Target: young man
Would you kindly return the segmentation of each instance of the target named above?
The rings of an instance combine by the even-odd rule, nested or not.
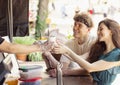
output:
[[[93,27],[93,23],[91,18],[88,14],[84,13],[79,14],[75,15],[74,19],[74,23],[73,32],[74,39],[68,41],[64,44],[67,46],[72,50],[78,55],[80,55],[80,57],[84,57],[82,58],[87,59],[87,55],[89,54],[89,51],[92,45],[96,40],[96,36],[92,36],[94,35],[90,34],[91,30]],[[62,69],[63,73],[63,75],[80,75],[82,73],[84,76],[84,72],[79,72],[82,70],[79,70],[80,66],[76,63],[72,61],[72,59],[62,55],[60,59],[60,61],[63,65]],[[56,75],[55,69],[52,68],[56,68],[56,67],[59,63],[59,62],[55,60],[53,56],[52,56],[50,52],[45,52],[44,54],[43,52],[43,57],[46,63],[47,67],[49,71],[48,72],[51,76],[55,77]]]

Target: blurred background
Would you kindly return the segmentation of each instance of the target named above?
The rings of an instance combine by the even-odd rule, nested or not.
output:
[[[11,40],[12,38],[13,37],[18,36],[22,37],[27,36],[31,36],[31,35],[36,39],[41,39],[45,36],[45,32],[48,30],[55,29],[59,29],[59,32],[67,36],[72,36],[73,20],[73,18],[76,12],[86,12],[91,15],[92,18],[94,22],[94,26],[93,33],[94,34],[97,28],[97,25],[99,21],[105,18],[110,18],[120,22],[120,0],[0,0],[0,36],[4,36],[9,35]]]
[[[45,22],[47,25],[46,29],[55,29],[55,28],[59,29],[60,32],[68,36],[69,35],[71,34],[72,36],[73,19],[74,16],[76,11],[83,12],[88,12],[91,16],[94,22],[94,27],[93,31],[96,31],[98,22],[103,19],[106,18],[110,18],[115,20],[119,22],[120,22],[120,0],[30,0],[29,3],[29,14],[30,30],[30,34],[34,34],[35,32],[35,23],[37,19],[36,16],[39,15],[40,15],[41,19],[45,18]],[[93,33],[94,35],[94,32]]]

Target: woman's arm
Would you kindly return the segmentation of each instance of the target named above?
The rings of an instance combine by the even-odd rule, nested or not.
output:
[[[89,75],[89,72],[86,70],[82,68],[78,68],[78,69],[65,70],[61,70],[63,71],[63,75],[67,76],[72,75],[73,77],[73,75],[77,76],[80,75],[78,76],[83,75],[87,75],[85,76]]]
[[[74,61],[78,63],[81,67],[85,69],[89,72],[101,71],[104,70],[112,68],[112,67],[120,65],[120,61],[114,62],[110,62],[102,60],[99,60],[93,63],[90,63],[84,59],[80,57],[73,52],[72,51],[71,49],[69,52],[68,50],[68,55],[70,55],[71,59],[72,57]]]
[[[87,70],[88,72],[92,72],[105,70],[113,67],[116,66],[120,65],[120,61],[116,62],[110,62],[102,60],[99,60],[93,63],[90,63],[84,59],[80,57],[70,49],[66,46],[64,45],[60,45],[54,48],[54,52],[59,54],[59,53],[63,54],[67,54],[68,55],[76,62],[83,68]]]

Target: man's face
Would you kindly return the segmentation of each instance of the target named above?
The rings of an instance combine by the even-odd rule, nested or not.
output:
[[[84,42],[86,38],[87,35],[88,37],[89,29],[84,23],[79,22],[75,22],[74,24],[73,31],[73,36],[77,39],[78,39],[79,42]]]

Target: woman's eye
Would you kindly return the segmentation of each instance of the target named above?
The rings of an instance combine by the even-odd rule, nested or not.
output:
[[[102,31],[102,28],[98,28],[98,31]]]
[[[99,30],[102,31],[102,28]]]

